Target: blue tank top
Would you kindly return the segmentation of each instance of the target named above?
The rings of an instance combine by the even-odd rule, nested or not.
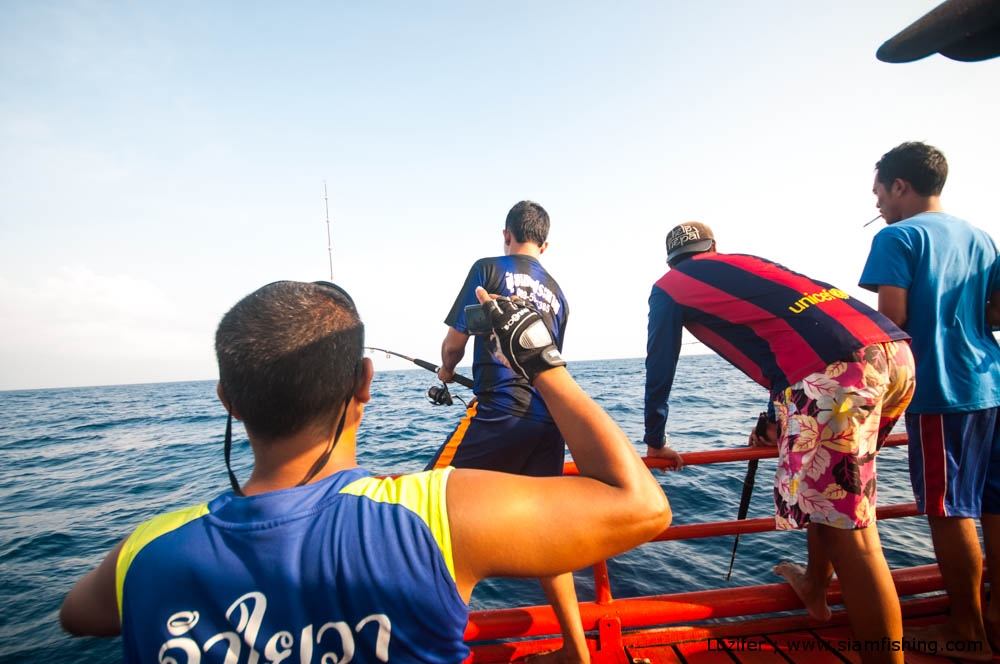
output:
[[[470,653],[462,640],[469,610],[456,589],[446,502],[446,484],[450,468],[386,479],[373,478],[363,469],[346,470],[313,484],[247,497],[227,493],[208,503],[157,517],[138,527],[124,544],[117,561],[116,588],[121,619],[125,662],[243,663],[288,662],[460,662]]]

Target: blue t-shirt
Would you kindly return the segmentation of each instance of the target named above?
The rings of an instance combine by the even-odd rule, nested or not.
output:
[[[1000,348],[986,321],[985,306],[991,294],[1000,290],[1000,261],[996,247],[989,235],[960,219],[938,212],[926,212],[888,226],[875,236],[859,285],[875,292],[882,285],[908,289],[906,328],[911,336],[916,365],[916,392],[908,410],[912,413],[943,413],[975,411],[1000,405]]]
[[[568,304],[558,284],[535,257],[515,254],[479,259],[473,264],[461,289],[444,321],[447,325],[463,333],[469,333],[464,313],[465,306],[479,303],[474,292],[477,286],[483,287],[488,293],[509,296],[517,296],[531,302],[544,320],[558,348],[562,349],[569,312]],[[487,337],[477,334],[474,344],[473,365],[474,391],[480,403],[491,406],[502,412],[542,422],[553,422],[544,402],[528,381],[512,371],[497,360],[486,343]]]
[[[456,587],[446,502],[447,469],[383,479],[371,477],[363,469],[350,469],[312,484],[241,498],[229,492],[205,504],[156,517],[137,528],[126,541],[117,559],[116,584],[125,662],[199,661],[203,664],[254,661],[315,662],[319,661],[460,663],[470,652],[462,640],[469,612]]]

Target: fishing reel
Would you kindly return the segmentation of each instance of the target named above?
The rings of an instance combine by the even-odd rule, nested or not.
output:
[[[441,385],[432,385],[427,391],[427,396],[431,404],[436,406],[441,405],[450,406],[454,403],[453,399],[458,399],[465,407],[469,407],[467,403],[462,397],[457,395],[453,396],[450,392],[446,384],[442,382]]]
[[[440,386],[436,385],[432,385],[427,391],[427,396],[431,404],[437,406],[441,405],[450,406],[454,403],[451,395],[446,384],[442,382]]]

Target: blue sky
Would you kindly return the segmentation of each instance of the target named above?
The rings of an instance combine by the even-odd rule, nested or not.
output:
[[[335,277],[358,301],[370,343],[436,360],[446,313],[473,259],[502,252],[500,231],[507,208],[524,197],[539,201],[552,214],[551,246],[543,260],[567,293],[572,311],[564,352],[571,360],[643,356],[648,289],[664,270],[663,238],[672,225],[691,218],[714,226],[721,250],[757,253],[853,292],[876,225],[860,228],[874,213],[872,165],[884,151],[905,140],[926,140],[943,149],[951,164],[945,207],[999,236],[994,159],[1000,151],[1000,60],[965,65],[936,56],[905,66],[875,61],[877,45],[935,5],[936,1],[811,3],[775,2],[494,3],[220,3],[9,2],[0,4],[0,320],[0,389],[215,378],[212,336],[221,314],[241,296],[274,279],[325,279],[328,274],[322,192],[329,185]],[[409,366],[375,357],[380,370]]]

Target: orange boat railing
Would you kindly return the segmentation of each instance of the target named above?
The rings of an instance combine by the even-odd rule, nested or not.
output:
[[[786,583],[707,590],[667,595],[613,599],[606,562],[594,566],[595,600],[579,603],[584,630],[598,630],[598,661],[621,661],[624,645],[622,629],[661,628],[696,621],[773,613],[802,608],[801,602]],[[558,639],[528,640],[489,645],[476,642],[558,636],[561,628],[550,606],[545,605],[471,612],[464,637],[474,651],[469,661],[480,662],[505,661],[558,646]],[[678,540],[775,531],[774,517],[679,525],[668,528],[650,541]],[[892,571],[900,597],[931,592],[941,588],[940,574],[935,564]],[[683,453],[684,465],[691,466],[777,457],[777,448],[745,448]],[[879,507],[877,511],[879,520],[918,515],[915,503]],[[914,600],[904,603],[904,610],[917,612],[941,608],[944,597]],[[885,446],[906,445],[905,433],[888,436]],[[665,469],[669,465],[666,460],[645,458],[645,464],[652,469]],[[829,597],[830,604],[841,602],[836,581]],[[565,465],[565,474],[579,474],[574,463]],[[799,615],[795,620],[809,620]]]

